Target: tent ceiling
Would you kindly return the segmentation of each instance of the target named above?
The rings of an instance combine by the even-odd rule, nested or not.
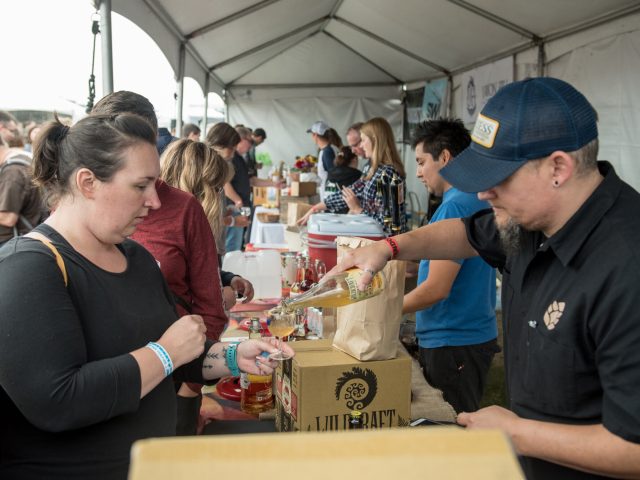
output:
[[[206,75],[211,75],[209,89],[218,93],[232,86],[336,85],[403,83],[458,72],[485,60],[532,46],[540,39],[554,38],[574,29],[630,14],[640,9],[639,0],[415,0],[112,0],[112,8],[138,25],[155,40],[177,72],[179,44],[187,44],[186,72],[204,87]]]

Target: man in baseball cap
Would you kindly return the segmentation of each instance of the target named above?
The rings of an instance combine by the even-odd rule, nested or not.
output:
[[[497,405],[458,415],[458,423],[469,428],[500,428],[509,435],[528,479],[640,477],[640,284],[638,273],[640,269],[640,194],[618,177],[611,163],[597,160],[598,136],[596,112],[584,96],[567,82],[551,78],[536,78],[511,83],[498,91],[481,112],[472,134],[472,144],[439,172],[456,189],[478,193],[479,199],[488,201],[492,207],[462,220],[445,220],[346,254],[332,273],[355,265],[366,271],[379,271],[389,259],[458,259],[478,255],[501,271],[505,364],[509,410]],[[370,281],[372,275],[364,273],[360,287]]]

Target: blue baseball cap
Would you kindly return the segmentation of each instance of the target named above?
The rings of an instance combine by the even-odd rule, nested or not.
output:
[[[547,77],[538,77],[511,83],[501,88],[487,103],[479,115],[472,133],[471,145],[440,170],[440,174],[457,189],[473,193],[487,190],[502,182],[528,161],[545,157],[557,150],[574,152],[598,137],[596,112],[586,98],[571,85],[561,80]]]

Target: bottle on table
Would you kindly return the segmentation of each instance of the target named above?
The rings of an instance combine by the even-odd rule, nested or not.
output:
[[[349,417],[349,421],[348,428],[350,430],[358,429],[362,429],[364,428],[362,416],[362,412],[361,412],[357,410],[352,410],[350,413]]]
[[[364,291],[360,291],[357,286],[358,281],[360,277],[364,272],[356,267],[337,274],[325,277],[322,282],[318,283],[314,287],[303,293],[283,300],[283,307],[288,310],[304,307],[339,307],[362,301],[377,295],[385,288],[385,279],[381,272],[376,273],[371,282]]]
[[[402,178],[394,173],[389,186],[390,198],[389,200],[391,212],[391,234],[396,235],[400,234],[402,225],[401,220],[401,208],[404,201],[404,192]]]
[[[272,409],[274,405],[272,379],[272,375],[254,375],[243,372],[240,377],[241,393],[241,398],[240,405],[242,410],[247,413],[256,414]],[[249,331],[249,339],[260,339],[262,329],[258,318],[254,316],[251,320]]]
[[[296,318],[296,327],[292,335],[294,340],[302,340],[306,339],[307,331],[305,308],[297,308],[295,312]]]
[[[299,255],[297,263],[296,280],[290,290],[290,297],[295,297],[311,289],[311,288],[316,281],[313,264],[308,257],[300,256]]]

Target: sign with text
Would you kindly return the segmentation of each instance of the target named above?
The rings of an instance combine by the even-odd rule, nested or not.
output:
[[[361,362],[331,346],[331,340],[294,342],[292,346],[297,353],[293,359],[283,362],[277,370],[275,379],[276,401],[276,428],[280,431],[328,431],[348,429],[350,411],[361,410],[364,428],[388,428],[408,425],[410,417],[411,381],[411,359],[405,352],[392,360]]]
[[[460,116],[465,124],[474,123],[478,115],[489,99],[503,86],[513,81],[513,74],[514,64],[513,57],[510,56],[501,60],[468,71],[462,74],[462,81],[461,85],[462,91],[462,102]]]

